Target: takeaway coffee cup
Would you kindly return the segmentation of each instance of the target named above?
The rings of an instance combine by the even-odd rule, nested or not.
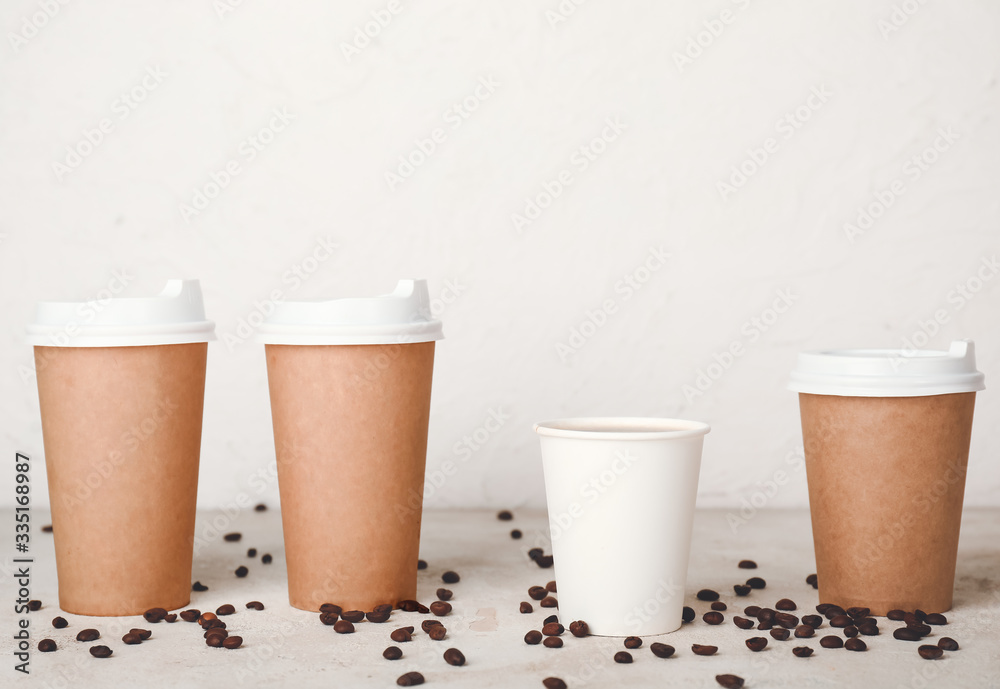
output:
[[[84,302],[43,302],[38,304],[35,322],[27,327],[27,340],[34,348],[42,428],[56,556],[60,608],[74,614],[110,616],[135,615],[152,607],[177,608],[189,603],[207,349],[207,342],[214,339],[214,323],[205,320],[201,291],[197,280],[169,280],[160,295],[147,298],[117,298]]]
[[[346,609],[372,610],[375,606],[415,598],[428,423],[435,341],[443,339],[441,323],[431,317],[425,280],[400,280],[392,294],[376,297],[278,303],[257,334],[265,346],[291,606],[316,612],[323,603],[335,603]]]
[[[540,439],[555,570],[559,588],[559,610],[561,619],[587,621],[591,634],[607,636],[652,635],[674,631],[682,624],[682,613],[703,440],[710,427],[700,422],[654,418],[577,418],[544,422],[534,425]]]
[[[973,342],[957,340],[948,351],[843,350],[801,353],[789,387],[799,395],[820,600],[842,606],[869,607],[874,615],[884,615],[891,609],[943,612],[951,608],[967,464],[976,391],[984,389],[984,375],[976,370]]]

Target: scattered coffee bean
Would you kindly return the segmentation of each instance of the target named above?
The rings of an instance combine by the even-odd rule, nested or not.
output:
[[[738,563],[738,567],[742,569],[757,569],[757,562],[750,560],[742,560]]]
[[[96,640],[100,638],[100,631],[89,628],[81,630],[76,636],[76,640],[84,642],[88,642]]]
[[[542,680],[542,683],[545,689],[567,689],[566,683],[562,679],[554,677],[549,677]]]
[[[738,627],[742,629],[750,629],[754,627],[754,622],[751,620],[744,617],[739,616],[735,616],[733,619],[734,624]]]
[[[810,626],[814,628],[819,628],[823,622],[823,618],[819,615],[807,615],[802,617],[801,622]]]
[[[417,569],[419,570],[423,570],[427,569],[428,565],[426,561],[422,559],[418,559],[417,565]]]
[[[589,632],[589,627],[585,621],[572,621],[569,626],[570,633],[575,637],[582,638],[588,636]]]
[[[262,564],[271,564],[272,560],[273,560],[272,555],[268,554],[264,554],[263,556],[262,554],[261,560]]]
[[[931,660],[941,658],[945,652],[939,646],[929,645],[922,645],[918,647],[918,653],[921,658]]]
[[[176,622],[178,615],[175,613],[169,613],[164,617],[164,621],[168,623],[172,623]]]
[[[152,633],[150,630],[141,629],[137,628],[131,628],[130,632],[139,636],[141,640],[146,640],[150,638]]]
[[[346,620],[338,620],[333,626],[335,632],[339,634],[345,634],[354,633],[355,629],[353,623]]]
[[[789,613],[777,612],[774,616],[774,622],[779,625],[788,629],[793,630],[799,625],[799,618],[796,616]]]
[[[542,631],[543,635],[548,636],[558,636],[564,633],[565,629],[562,624],[554,621],[552,622],[548,622],[543,626]]]
[[[822,615],[826,612],[826,610],[833,606],[831,604],[825,603],[821,603],[816,605],[816,611]]]
[[[453,609],[450,603],[443,601],[436,601],[431,603],[429,607],[430,611],[436,616],[447,616]]]
[[[441,577],[443,582],[449,584],[454,584],[460,582],[460,576],[456,572],[452,571],[446,571]]]
[[[497,513],[497,519],[503,521],[509,521],[513,519],[513,514],[507,510],[503,510]]]
[[[557,581],[553,580],[546,583],[545,587],[548,592],[555,593],[557,592],[557,587],[556,582]]]
[[[887,612],[886,616],[889,620],[898,621],[902,621],[906,613],[902,610],[898,609],[894,609]]]
[[[207,639],[213,636],[217,637],[220,641],[228,637],[229,635],[228,631],[224,629],[220,628],[213,628],[208,630],[203,634],[203,638]]]
[[[805,658],[810,657],[813,653],[813,649],[809,647],[795,647],[791,650],[796,657]]]
[[[709,656],[713,655],[718,651],[718,647],[709,645],[692,644],[692,652],[697,655],[702,656]]]
[[[682,609],[682,622],[690,622],[694,620],[696,615],[694,609],[688,606],[684,606]]]
[[[699,600],[706,601],[715,601],[719,599],[719,593],[713,590],[707,589],[702,589],[695,595]]]
[[[817,574],[814,573],[807,576],[806,581],[807,585],[811,585],[814,589],[818,589],[818,581]]]
[[[535,645],[539,644],[542,640],[543,636],[541,632],[536,630],[531,630],[525,634],[524,639],[525,643],[531,645]]]
[[[510,535],[512,539],[517,540],[521,539],[523,535],[522,531],[518,529],[515,529],[511,530]]]
[[[239,648],[242,644],[243,640],[241,636],[235,635],[233,636],[229,636],[224,639],[222,643],[222,647],[229,649],[235,649]]]
[[[104,645],[98,645],[90,648],[89,651],[92,656],[96,658],[107,658],[111,656],[113,652],[110,648]]]
[[[633,662],[633,658],[631,654],[626,651],[620,651],[615,654],[613,658],[615,663],[624,664],[629,664]]]
[[[835,635],[829,635],[821,638],[820,641],[820,645],[825,648],[835,649],[843,647],[844,643],[840,637]]]
[[[920,609],[915,609],[913,614],[920,622],[924,622],[926,618],[927,614]]]
[[[865,642],[859,638],[851,638],[844,642],[844,648],[851,651],[861,652],[867,650],[867,646]]]
[[[373,610],[365,613],[365,616],[368,621],[374,623],[385,623],[390,619],[391,611],[379,610]]]
[[[240,578],[246,577],[249,571],[247,567],[241,565],[234,572],[237,577]]]
[[[545,618],[543,622],[543,625],[555,622],[557,623],[558,621],[558,615],[553,614]]]
[[[150,623],[157,623],[163,620],[167,613],[167,611],[163,608],[156,607],[149,609],[143,613],[143,616],[146,621]]]
[[[829,619],[830,626],[840,628],[851,626],[853,621],[849,616],[843,614],[837,615]]]
[[[421,624],[421,628],[425,633],[429,632],[431,628],[437,626],[441,626],[441,622],[435,619],[426,619]]]
[[[790,635],[790,632],[787,628],[772,628],[769,633],[770,633],[771,637],[779,641],[784,641],[788,639]]]
[[[548,596],[539,601],[539,606],[546,608],[551,608],[558,607],[558,602],[556,598]]]
[[[757,577],[752,577],[746,581],[746,585],[750,586],[753,589],[764,589],[766,586],[766,582],[763,578]]]
[[[547,569],[552,567],[554,563],[554,559],[552,555],[542,555],[534,560],[538,567],[543,569]]]
[[[254,610],[261,611],[265,609],[265,606],[261,602],[257,601],[253,601],[246,603],[246,608]]]
[[[916,623],[914,624],[908,624],[906,628],[911,630],[917,633],[922,637],[929,635],[932,631],[932,628],[928,625],[920,623]]]
[[[772,622],[762,622],[757,625],[756,629],[762,631],[767,631],[771,630],[774,626]]]
[[[859,632],[856,626],[850,625],[843,628],[843,632],[846,637],[853,638],[858,636]]]
[[[774,607],[778,610],[787,611],[792,611],[797,609],[796,604],[792,600],[785,598],[778,600]]]
[[[236,610],[234,606],[230,604],[224,604],[216,609],[215,614],[219,616],[224,616],[234,614]]]
[[[851,617],[857,620],[863,618],[867,617],[870,613],[870,609],[867,607],[851,607],[847,609],[847,614]]]
[[[41,600],[29,600],[28,607],[29,611],[37,611],[41,609],[42,605]]]
[[[208,587],[200,583],[200,581],[195,581],[192,586],[192,591],[197,592],[203,592],[208,590]]]
[[[658,642],[655,642],[650,645],[651,652],[658,658],[670,658],[675,652],[674,647],[669,645]]]
[[[857,628],[860,634],[867,636],[877,636],[880,632],[879,628],[877,624],[869,623],[859,624]]]
[[[411,641],[414,628],[411,626],[409,627],[399,628],[390,633],[390,639],[398,643],[402,643]]]
[[[61,629],[68,626],[68,622],[64,617],[58,616],[52,619],[52,626],[57,629]]]
[[[808,625],[803,624],[796,627],[794,632],[794,636],[798,638],[809,638],[813,637],[815,633],[815,629]]]
[[[454,666],[460,666],[465,665],[466,659],[463,653],[459,650],[455,648],[449,648],[444,652],[443,657],[448,664]]]
[[[727,611],[727,606],[724,602],[716,601],[711,604],[711,609],[714,611]]]
[[[330,613],[325,612],[320,614],[319,618],[321,623],[327,626],[335,625],[340,616],[335,613],[330,612]]]
[[[237,542],[241,540],[242,534],[238,532],[231,532],[233,533],[228,533],[224,535],[224,540],[228,542]]]
[[[54,640],[50,639],[44,639],[39,642],[37,647],[40,652],[52,652],[57,650],[57,646]]]
[[[752,590],[750,586],[737,584],[738,585],[734,585],[734,591],[737,596],[747,596]]]
[[[548,593],[544,587],[540,586],[533,586],[528,589],[528,593],[529,597],[533,600],[539,601],[546,597]]]
[[[443,588],[437,588],[436,595],[439,601],[450,601],[453,597],[453,593],[451,590]]]
[[[422,685],[425,681],[423,676],[420,672],[411,671],[413,672],[408,672],[398,678],[396,682],[398,686],[411,686]]]
[[[136,645],[141,643],[142,639],[136,634],[130,632],[122,635],[122,642],[128,645]]]
[[[761,610],[760,606],[751,605],[744,608],[744,614],[749,617],[754,617],[755,619],[760,612]]]
[[[319,611],[322,613],[333,613],[339,616],[342,611],[341,606],[329,603],[325,603],[320,606]]]
[[[724,622],[724,616],[722,613],[715,611],[711,611],[703,614],[703,621],[711,625],[718,625]]]
[[[634,636],[629,636],[624,640],[624,644],[625,648],[632,650],[637,649],[641,647],[643,642],[641,638]]]
[[[385,659],[390,660],[397,660],[402,657],[403,653],[399,647],[395,646],[389,646],[384,650],[382,654]]]
[[[426,630],[428,635],[432,640],[439,641],[444,639],[447,633],[447,629],[443,625],[439,625],[433,626],[428,630]]]
[[[226,629],[226,624],[222,620],[216,619],[212,619],[214,620],[209,620],[203,623],[202,628],[207,630],[215,628]]]
[[[266,504],[262,503],[259,503],[254,507],[255,511],[260,512],[266,511],[268,509]]]
[[[563,640],[559,637],[546,637],[543,641],[543,645],[549,648],[561,648],[563,645]]]
[[[938,642],[938,647],[946,651],[955,651],[959,650],[959,644],[953,639],[949,637],[942,637]]]
[[[348,611],[342,611],[340,615],[341,619],[345,620],[352,623],[359,623],[365,619],[365,612],[358,610],[352,610]]]
[[[945,625],[948,623],[946,618],[943,614],[935,613],[927,614],[924,622],[929,625]]]
[[[746,639],[745,644],[752,652],[760,652],[766,648],[768,642],[765,637],[753,637]]]
[[[43,525],[40,530],[44,533],[52,533],[53,529],[52,525]]]
[[[533,608],[531,604],[527,602],[520,602],[519,609],[520,613],[524,614],[533,613]]]
[[[205,637],[205,641],[207,646],[211,647],[218,648],[222,647],[222,643],[225,637],[221,635],[217,634],[215,635],[209,635]]]
[[[531,560],[535,560],[544,554],[544,551],[540,548],[537,547],[529,549],[527,555]]]
[[[839,606],[831,604],[827,606],[825,610],[821,612],[829,620],[839,615],[843,615],[846,616],[846,611]]]
[[[202,613],[196,609],[187,609],[179,613],[180,618],[185,621],[190,623],[197,622]]]
[[[398,602],[398,607],[405,612],[418,612],[421,604],[418,601],[410,599],[406,599]]]
[[[744,684],[744,679],[736,675],[728,674],[719,674],[715,678],[718,684],[726,689],[740,689]]]

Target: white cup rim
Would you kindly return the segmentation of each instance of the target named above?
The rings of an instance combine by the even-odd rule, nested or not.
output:
[[[603,440],[636,440],[669,439],[701,436],[710,432],[710,426],[702,422],[678,419],[653,417],[575,417],[539,422],[534,425],[535,432],[541,436],[564,438]]]

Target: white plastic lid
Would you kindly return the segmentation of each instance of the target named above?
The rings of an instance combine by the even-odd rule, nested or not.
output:
[[[799,353],[797,368],[792,372],[789,389],[802,393],[825,395],[870,397],[914,397],[979,391],[985,389],[984,374],[976,370],[974,343],[970,340],[953,341],[948,351],[932,350],[834,350]]]
[[[37,305],[35,322],[26,327],[28,344],[37,346],[84,347],[144,346],[206,342],[215,340],[214,323],[205,319],[203,300],[198,280],[170,279],[158,296],[137,298],[114,298],[81,302],[41,302]]]
[[[279,301],[258,330],[254,340],[266,344],[289,345],[366,345],[429,342],[444,339],[441,322],[432,318],[426,280],[402,279],[392,293],[374,297],[319,300]]]

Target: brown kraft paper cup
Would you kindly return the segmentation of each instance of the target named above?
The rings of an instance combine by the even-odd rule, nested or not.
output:
[[[60,607],[67,612],[85,615],[118,616],[139,614],[152,607],[176,609],[189,603],[207,350],[207,342],[151,346],[94,347],[34,347],[55,546]]]
[[[434,341],[417,343],[377,345],[265,345],[291,606],[316,612],[323,603],[335,603],[346,609],[371,610],[377,605],[416,598],[416,578],[434,350]]]
[[[879,617],[894,609],[942,612],[951,608],[967,465],[976,392],[911,397],[855,397],[799,393],[820,601],[839,605],[867,607]]]

